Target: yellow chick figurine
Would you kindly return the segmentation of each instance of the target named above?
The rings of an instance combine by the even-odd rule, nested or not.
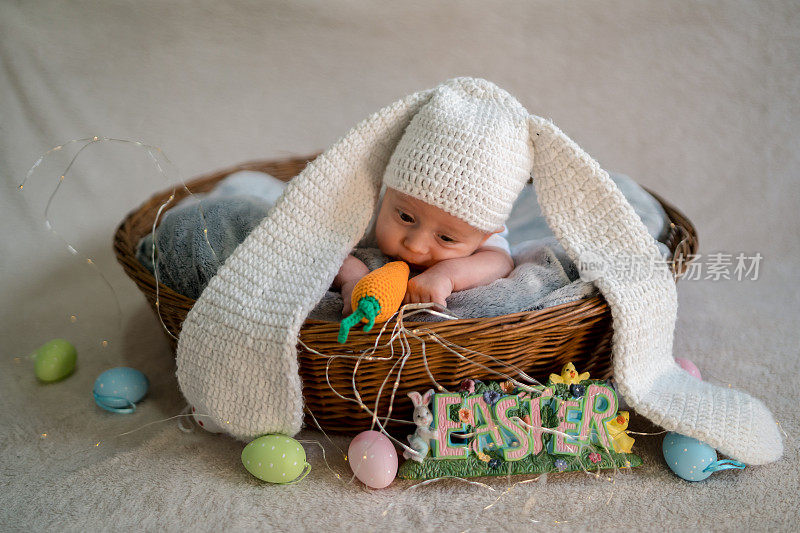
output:
[[[620,411],[614,419],[605,423],[611,438],[614,450],[619,453],[630,453],[635,440],[627,434],[626,430],[629,422],[629,413],[626,411]]]
[[[590,374],[586,372],[579,374],[571,362],[565,365],[562,370],[560,375],[555,374],[551,374],[549,378],[552,383],[556,383],[568,385],[577,384],[584,380],[589,379]]]

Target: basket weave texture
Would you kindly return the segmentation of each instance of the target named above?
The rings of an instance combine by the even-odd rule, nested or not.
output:
[[[457,389],[464,379],[501,380],[491,371],[509,373],[507,365],[514,365],[543,383],[551,372],[559,372],[564,364],[572,361],[580,372],[588,371],[594,379],[611,378],[611,351],[612,327],[610,310],[602,295],[537,311],[516,313],[496,317],[435,322],[405,322],[407,329],[424,328],[467,350],[459,350],[469,361],[459,357],[435,342],[427,341],[423,350],[420,341],[408,338],[412,354],[403,367],[391,418],[411,421],[413,408],[405,393],[411,391],[432,388],[429,370],[439,384],[450,390]],[[355,434],[370,427],[373,418],[352,401],[340,397],[331,387],[344,397],[353,398],[353,380],[363,402],[373,408],[380,389],[379,416],[385,416],[397,373],[389,374],[400,352],[396,345],[393,360],[388,346],[379,348],[370,362],[362,360],[354,379],[355,358],[349,357],[330,358],[314,354],[303,346],[329,356],[342,355],[352,356],[373,348],[379,327],[366,334],[356,327],[352,330],[344,347],[337,342],[339,323],[307,319],[299,332],[298,355],[306,409],[324,430]],[[144,294],[153,310],[160,318],[174,352],[182,323],[195,301],[159,283],[157,290],[154,276],[136,259],[136,249],[141,238],[150,232],[160,207],[174,194],[170,207],[189,194],[184,188],[159,192],[124,219],[115,232],[114,247],[118,261]],[[209,192],[223,177],[241,170],[263,171],[285,181],[297,176],[314,156],[245,163],[196,178],[185,185],[193,193]],[[670,219],[670,230],[666,243],[672,253],[672,267],[676,282],[699,247],[695,227],[682,213],[651,192],[662,205]],[[389,423],[392,429],[408,428]],[[389,327],[380,344],[388,339]],[[492,369],[487,371],[471,361]]]

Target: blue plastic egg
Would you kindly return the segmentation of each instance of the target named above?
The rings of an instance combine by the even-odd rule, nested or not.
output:
[[[98,406],[111,412],[120,413],[131,413],[135,411],[135,404],[143,399],[149,389],[149,381],[143,373],[130,367],[116,367],[102,373],[95,382],[93,390],[94,399]]]
[[[712,474],[714,470],[705,470],[717,461],[717,453],[712,447],[693,438],[669,431],[665,437],[662,446],[663,455],[670,469],[678,476],[689,481],[700,481],[706,479]]]

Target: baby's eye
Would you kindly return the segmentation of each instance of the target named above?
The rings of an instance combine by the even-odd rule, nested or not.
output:
[[[402,211],[398,211],[401,220],[405,222],[412,223],[414,222],[414,218],[410,215]]]
[[[453,243],[457,242],[456,240],[446,235],[439,235],[439,238],[443,241],[449,243]]]

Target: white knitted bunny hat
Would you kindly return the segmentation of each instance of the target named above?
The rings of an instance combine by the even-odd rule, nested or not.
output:
[[[636,411],[669,430],[699,439],[729,456],[749,464],[762,464],[779,459],[784,446],[772,415],[762,402],[742,392],[695,379],[676,364],[671,353],[677,308],[675,283],[651,235],[604,169],[550,121],[528,113],[511,95],[486,80],[456,77],[435,88],[415,93],[387,106],[357,125],[294,178],[270,213],[225,262],[194,305],[183,324],[177,351],[177,378],[185,397],[199,412],[211,415],[228,434],[245,441],[267,433],[295,434],[301,429],[303,401],[295,345],[304,319],[328,289],[342,262],[364,233],[375,210],[384,173],[387,183],[428,201],[436,194],[435,203],[480,228],[496,228],[507,208],[470,189],[436,190],[436,183],[456,181],[466,187],[465,175],[498,177],[498,172],[509,172],[508,191],[499,192],[497,199],[515,198],[520,182],[533,175],[539,204],[555,236],[574,262],[587,255],[611,265],[614,258],[636,256],[650,262],[653,271],[636,275],[610,270],[594,282],[611,308],[613,324],[613,369],[619,392]]]
[[[385,171],[383,181],[385,185],[439,208],[487,233],[501,229],[508,216],[519,193],[530,177],[533,159],[533,147],[529,133],[527,111],[511,96],[495,86],[481,80],[486,87],[481,88],[472,80],[474,86],[467,92],[460,86],[441,85],[431,99],[414,115],[393,152]],[[477,90],[492,90],[492,98],[481,97]]]

